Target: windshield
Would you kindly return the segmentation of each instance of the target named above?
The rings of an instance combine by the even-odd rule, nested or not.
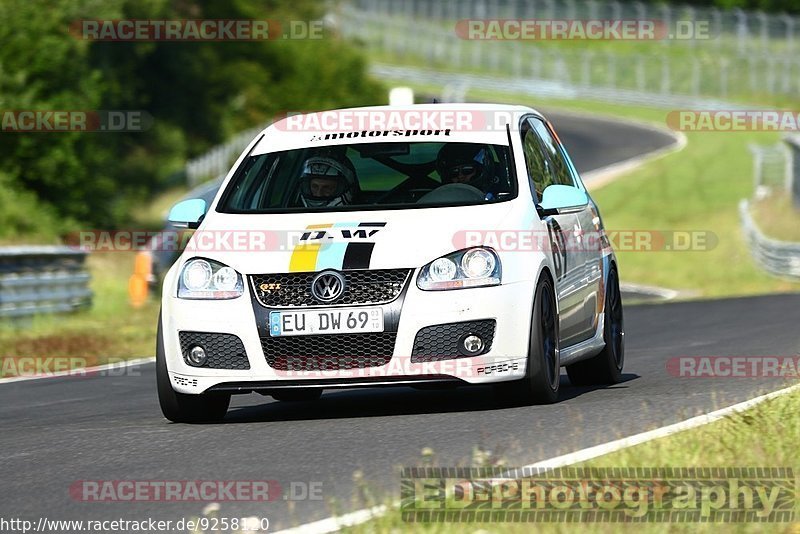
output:
[[[387,143],[369,143],[297,149],[251,156],[244,161],[227,187],[219,204],[218,211],[226,213],[261,213],[348,210],[395,209],[483,204],[507,200],[516,196],[516,187],[508,146],[472,143],[391,142]]]

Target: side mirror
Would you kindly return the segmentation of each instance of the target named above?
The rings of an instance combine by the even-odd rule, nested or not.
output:
[[[206,212],[206,202],[202,199],[188,199],[180,202],[172,207],[168,215],[168,221],[172,223],[176,226],[194,229],[198,228],[199,224]]]
[[[537,209],[542,216],[561,214],[574,213],[581,211],[586,207],[589,201],[588,195],[582,190],[576,187],[563,185],[554,184],[545,188],[541,201],[537,207]]]

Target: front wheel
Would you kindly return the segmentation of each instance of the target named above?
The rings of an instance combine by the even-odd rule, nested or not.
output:
[[[529,339],[529,344],[525,378],[514,382],[496,385],[495,390],[502,401],[524,405],[554,403],[558,398],[560,375],[560,368],[558,330],[558,318],[555,293],[552,281],[544,275],[536,287]]]
[[[157,335],[156,362],[157,387],[160,406],[163,414],[168,420],[179,423],[219,422],[223,419],[227,411],[230,400],[230,394],[220,393],[205,393],[194,395],[185,394],[174,391],[169,379],[164,348],[161,315],[159,315],[159,319]]]
[[[605,344],[604,349],[597,355],[587,360],[581,361],[566,367],[570,382],[577,386],[612,384],[619,383],[622,379],[622,370],[624,363],[624,329],[623,312],[621,296],[616,268],[612,267],[608,277],[604,308],[604,328],[603,332]]]

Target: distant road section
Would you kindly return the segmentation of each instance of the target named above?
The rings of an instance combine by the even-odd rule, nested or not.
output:
[[[536,108],[550,120],[568,151],[579,172],[584,173],[627,160],[631,158],[666,148],[676,143],[675,137],[666,129],[662,130],[640,124],[588,115],[581,115],[559,111],[550,111],[545,108]]]

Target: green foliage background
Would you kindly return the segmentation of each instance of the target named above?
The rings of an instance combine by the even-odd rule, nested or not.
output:
[[[312,0],[0,0],[0,110],[144,110],[154,117],[153,126],[148,131],[129,133],[0,133],[0,239],[49,238],[79,228],[116,228],[130,221],[132,211],[159,190],[178,182],[186,159],[195,156],[234,133],[266,121],[277,112],[383,103],[385,90],[367,77],[361,53],[326,29],[325,39],[223,42],[105,42],[80,39],[69,26],[82,19],[244,19],[315,20],[324,17],[325,3]]]

